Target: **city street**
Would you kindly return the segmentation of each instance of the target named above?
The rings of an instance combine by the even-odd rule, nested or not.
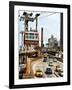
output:
[[[38,12],[31,12],[23,11],[19,11],[19,22],[24,21],[24,26],[23,30],[19,30],[19,35],[20,33],[19,40],[20,40],[19,47],[19,62],[20,69],[19,72],[19,76],[22,80],[23,77],[24,79],[31,78],[48,78],[63,77],[63,27],[62,23],[59,23],[58,24],[58,20],[63,21],[63,15],[61,12],[58,18],[57,17],[56,15],[56,19],[54,23],[53,23],[52,18],[51,21],[52,21],[51,25],[51,27],[49,22],[46,22],[48,18],[44,17],[43,20],[45,22],[42,22],[40,17],[43,15],[43,17],[45,16],[42,13]],[[52,22],[53,24],[53,25],[56,24],[56,28],[54,31],[52,27]],[[24,65],[26,66],[21,68],[22,65],[20,65],[21,64],[26,64]],[[33,22],[36,22],[34,23],[35,29],[32,25]],[[58,25],[60,24],[60,28],[58,28]],[[45,27],[42,26],[44,23]],[[50,29],[48,28],[46,27],[50,27]],[[52,15],[55,13],[50,14]],[[45,14],[47,14],[46,12]],[[30,25],[29,23],[30,21]]]
[[[60,66],[63,70],[63,63],[57,60],[55,63],[52,58],[50,59],[51,58],[47,58],[47,62],[43,62],[43,59],[39,59],[35,61],[32,61],[31,66],[32,70],[34,74],[34,78],[39,78],[35,76],[35,73],[37,69],[40,69],[43,73],[43,79],[45,77],[49,78],[52,77],[50,78],[55,77],[53,78],[57,77],[61,77],[58,75],[56,77],[55,72],[55,68],[57,65],[61,65]],[[52,70],[52,75],[49,75],[45,74],[46,68],[47,68],[50,67]],[[53,62],[53,66],[49,66],[49,63],[51,60]]]

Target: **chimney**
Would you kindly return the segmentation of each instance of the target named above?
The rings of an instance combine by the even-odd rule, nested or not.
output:
[[[36,32],[37,32],[38,20],[37,16],[36,19]]]
[[[43,47],[43,26],[41,29],[41,47]]]

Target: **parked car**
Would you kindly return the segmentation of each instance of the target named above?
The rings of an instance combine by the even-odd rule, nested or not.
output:
[[[37,71],[36,69],[35,76],[38,77],[42,77],[43,75],[43,74],[42,70],[38,69]]]
[[[23,74],[19,74],[19,79],[23,79]]]
[[[19,67],[19,73],[21,74],[26,72],[26,64],[20,64]]]
[[[53,61],[50,61],[49,64],[49,66],[53,66]]]
[[[56,71],[58,72],[62,70],[63,69],[59,66],[61,65],[57,65],[56,68],[55,72]]]
[[[59,76],[63,77],[63,70],[62,69],[58,72]]]
[[[50,68],[46,68],[46,69],[45,73],[51,75],[52,73],[52,69]]]
[[[47,62],[47,57],[44,57],[43,62]]]
[[[53,59],[54,62],[57,62],[57,59]]]
[[[62,77],[63,77],[63,73],[58,72],[60,73],[58,74]]]

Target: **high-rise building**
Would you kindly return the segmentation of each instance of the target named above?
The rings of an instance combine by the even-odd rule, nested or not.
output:
[[[58,42],[56,38],[55,39],[53,35],[50,36],[52,37],[48,39],[48,48],[53,49],[58,47]]]

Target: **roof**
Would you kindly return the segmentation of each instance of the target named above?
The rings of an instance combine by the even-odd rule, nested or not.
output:
[[[26,31],[23,33],[34,33],[38,34],[40,32],[30,31]]]

